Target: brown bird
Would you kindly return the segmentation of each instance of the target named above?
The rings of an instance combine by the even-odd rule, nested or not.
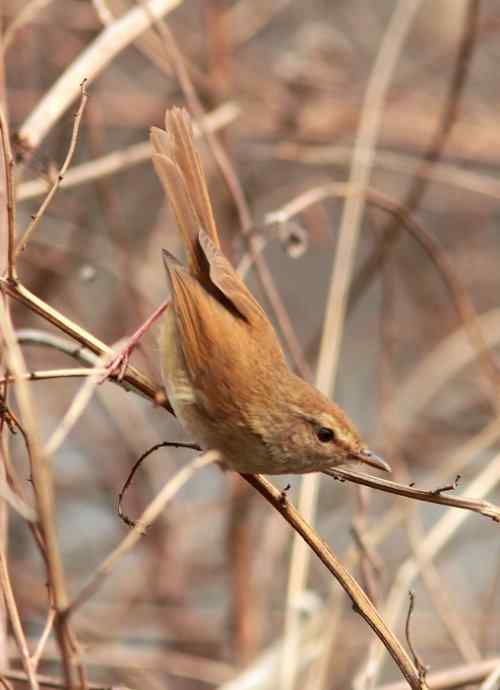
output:
[[[154,166],[165,188],[182,236],[187,255],[187,267],[181,264],[164,249],[163,255],[171,294],[171,303],[165,314],[161,344],[162,372],[168,397],[179,420],[202,446],[219,450],[229,468],[242,473],[282,474],[321,471],[342,465],[360,462],[388,471],[390,467],[364,445],[355,427],[340,408],[289,369],[272,325],[264,312],[222,252],[200,158],[194,147],[191,122],[186,110],[174,108],[166,113],[166,132],[154,127],[151,132]]]

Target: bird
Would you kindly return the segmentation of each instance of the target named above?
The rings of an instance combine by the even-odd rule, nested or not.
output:
[[[171,300],[164,314],[160,342],[161,370],[166,393],[176,415],[183,426],[203,449],[218,449],[225,468],[246,474],[299,474],[322,471],[362,463],[380,470],[390,471],[389,465],[366,446],[356,428],[342,409],[290,369],[271,321],[222,251],[201,159],[194,142],[192,121],[186,109],[175,107],[166,111],[165,129],[151,128],[152,158],[155,170],[166,192],[182,238],[187,260],[185,265],[164,249],[163,258]]]

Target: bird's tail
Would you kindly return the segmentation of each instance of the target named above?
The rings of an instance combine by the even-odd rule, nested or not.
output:
[[[199,230],[202,228],[218,249],[220,244],[207,187],[206,180],[199,155],[194,146],[192,125],[190,117],[186,110],[179,108],[174,108],[165,112],[165,131],[155,127],[151,128],[151,141],[153,149],[153,162],[157,173],[165,189],[182,236],[188,260],[188,268],[193,275],[204,283],[207,277],[207,261],[198,241]]]

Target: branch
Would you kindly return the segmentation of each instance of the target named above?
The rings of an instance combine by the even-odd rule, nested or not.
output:
[[[251,485],[277,510],[310,547],[343,588],[353,603],[353,608],[365,620],[385,646],[413,690],[425,690],[427,687],[424,680],[419,677],[419,673],[401,644],[386,624],[363,590],[325,543],[303,519],[286,497],[261,475],[242,474],[243,479]]]
[[[95,354],[99,356],[113,353],[112,349],[93,335],[32,293],[20,283],[12,283],[8,279],[0,277],[0,289],[17,301],[23,304],[33,312],[39,315],[47,321],[55,326]],[[134,367],[128,365],[127,372],[119,384],[127,390],[133,390],[160,406],[164,407],[168,411],[172,412],[170,405],[164,394],[163,388],[156,385],[141,372]]]
[[[410,485],[406,485],[365,474],[342,469],[324,470],[324,473],[340,481],[350,481],[357,484],[367,486],[379,490],[413,499],[467,510],[478,513],[500,523],[500,507],[484,500],[469,498],[464,496],[454,497],[442,494],[442,490],[448,490],[449,486],[441,489],[427,490],[417,489]]]

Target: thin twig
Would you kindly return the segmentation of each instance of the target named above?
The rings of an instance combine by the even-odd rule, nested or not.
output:
[[[457,490],[459,482],[461,478],[461,474],[457,474],[455,479],[453,482],[441,487],[439,487],[433,490],[433,493],[438,495],[445,492]]]
[[[161,447],[187,448],[193,450],[201,451],[201,448],[197,444],[176,442],[161,442],[148,449],[145,453],[142,454],[134,464],[127,477],[118,495],[118,500],[117,511],[119,516],[125,524],[133,528],[137,523],[131,519],[123,512],[122,505],[125,494],[129,487],[136,472],[145,459]]]
[[[0,132],[2,144],[2,155],[4,167],[4,174],[6,193],[6,197],[8,242],[7,257],[8,261],[7,268],[7,276],[9,281],[14,282],[17,280],[17,276],[15,262],[15,245],[16,223],[16,204],[14,188],[14,161],[10,144],[9,131],[6,115],[0,106]]]
[[[50,380],[63,378],[86,377],[97,374],[100,376],[106,375],[109,371],[104,367],[101,368],[68,368],[45,370],[39,370],[23,373],[22,378],[27,381],[33,381]],[[0,377],[0,384],[5,382],[14,383],[17,379],[13,374]]]
[[[425,490],[419,489],[369,475],[348,470],[337,468],[323,471],[324,473],[340,481],[351,481],[358,484],[417,500],[468,510],[482,515],[491,519],[496,522],[500,522],[500,507],[484,500],[468,498],[464,496],[457,497],[445,496],[435,490]]]
[[[80,85],[81,91],[81,100],[77,112],[75,113],[72,132],[70,142],[66,156],[62,166],[59,171],[55,176],[52,186],[38,210],[32,217],[31,221],[18,242],[15,251],[15,257],[24,251],[36,227],[46,211],[64,178],[73,158],[76,148],[80,126],[82,118],[88,98],[86,86],[87,79],[84,79]]]
[[[0,292],[2,288],[7,294],[23,304],[33,312],[38,314],[97,355],[114,355],[112,349],[90,333],[32,293],[22,283],[12,284],[7,280],[0,277]],[[127,390],[132,389],[171,412],[170,406],[162,388],[156,385],[136,368],[129,365],[122,381],[117,383]]]
[[[414,592],[410,590],[409,593],[409,602],[408,611],[405,624],[405,636],[415,665],[418,670],[419,676],[425,683],[428,668],[421,662],[421,661],[414,648],[412,641],[411,642],[410,627],[411,619],[414,608],[415,600],[415,596]]]

